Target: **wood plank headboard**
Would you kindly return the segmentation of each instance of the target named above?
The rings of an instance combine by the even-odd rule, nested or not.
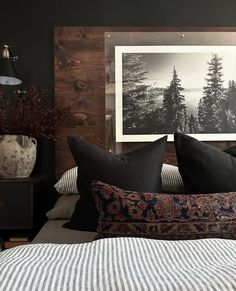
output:
[[[126,32],[145,31],[183,31],[236,31],[236,29],[230,28],[191,28],[157,27],[56,27],[54,33],[55,57],[55,95],[56,101],[63,101],[65,105],[70,106],[72,115],[69,121],[57,131],[56,152],[56,173],[58,178],[66,170],[75,165],[67,144],[67,136],[79,136],[103,148],[106,148],[105,119],[105,74],[104,33],[109,32],[122,31]],[[165,162],[169,163],[176,164],[175,152],[173,143],[169,142],[167,146]],[[234,142],[212,142],[209,143],[219,148],[225,148],[236,144]],[[127,151],[133,148],[138,147],[143,144],[125,143],[122,150]]]

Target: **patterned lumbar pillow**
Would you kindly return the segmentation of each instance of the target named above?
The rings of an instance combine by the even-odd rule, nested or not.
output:
[[[214,237],[221,238],[236,238],[236,192],[226,193],[200,194],[195,195],[177,194],[163,194],[139,192],[123,190],[117,187],[111,186],[101,182],[93,182],[92,189],[93,194],[99,213],[99,220],[97,230],[98,234],[102,237],[130,236],[163,239],[190,239]]]
[[[54,186],[54,187],[60,194],[64,195],[73,193],[74,194],[79,194],[77,187],[77,183],[78,167],[75,167],[70,169],[63,174],[59,180]]]

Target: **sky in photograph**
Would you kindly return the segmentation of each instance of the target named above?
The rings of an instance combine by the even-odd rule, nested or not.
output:
[[[158,87],[165,87],[169,86],[172,78],[173,68],[175,67],[179,78],[181,82],[182,87],[187,88],[203,88],[206,84],[205,78],[207,77],[208,67],[208,63],[212,57],[212,53],[191,53],[142,53],[143,57],[143,60],[151,65],[151,72],[147,75],[148,79],[147,84],[150,85],[154,85]],[[227,87],[228,81],[231,80],[236,80],[236,60],[232,58],[232,54],[228,53],[221,52],[216,54],[222,58],[223,74],[224,86]]]

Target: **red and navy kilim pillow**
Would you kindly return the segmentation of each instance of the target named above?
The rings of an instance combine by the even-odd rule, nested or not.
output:
[[[100,237],[113,237],[122,236],[143,237],[161,239],[178,239],[215,238],[236,238],[236,192],[188,195],[184,194],[166,194],[138,192],[123,190],[113,186],[100,182],[93,182],[92,187],[93,194],[99,214],[99,220],[97,230]]]

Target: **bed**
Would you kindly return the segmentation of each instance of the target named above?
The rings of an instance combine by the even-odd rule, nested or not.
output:
[[[33,243],[56,243],[61,244],[66,243],[64,244],[84,243],[93,241],[96,238],[97,234],[96,232],[80,231],[76,230],[72,230],[65,228],[63,228],[63,225],[69,220],[61,220],[63,219],[58,220],[54,219],[56,220],[48,220],[35,237],[32,242]]]
[[[68,290],[72,291],[79,290],[93,290],[104,291],[133,290],[200,291],[231,291],[236,290],[236,241],[216,239],[211,239],[180,241],[164,241],[139,238],[109,238],[81,244],[34,244],[22,246],[2,252],[0,256],[0,291],[23,291]]]
[[[48,214],[49,220],[43,227],[30,245],[19,246],[15,248],[0,252],[0,291],[52,291],[63,290],[134,291],[152,290],[160,291],[236,291],[236,194],[234,185],[224,193],[209,192],[196,192],[192,195],[187,193],[179,194],[183,183],[179,174],[173,179],[168,176],[168,186],[173,190],[178,183],[178,189],[177,194],[163,193],[164,179],[158,186],[163,187],[160,193],[141,190],[124,190],[116,185],[98,181],[92,181],[90,196],[81,193],[76,193],[77,182],[82,183],[85,173],[89,175],[103,172],[104,179],[114,172],[112,178],[117,179],[116,173],[121,174],[114,183],[118,184],[124,181],[123,172],[107,165],[107,163],[117,163],[117,157],[108,157],[106,153],[96,151],[91,147],[87,158],[95,157],[105,161],[96,161],[92,166],[92,161],[80,161],[80,171],[77,175],[77,169],[73,170],[77,177],[73,179],[72,187],[65,187],[69,193],[64,193],[58,203]],[[143,155],[157,155],[160,150],[148,147],[146,152],[135,152],[135,166],[125,169],[125,174],[130,174],[130,179],[137,174],[133,181],[142,188],[144,184],[143,172],[148,171],[148,177],[145,187],[149,188],[151,179],[155,183],[160,182],[161,166],[155,169],[154,174],[152,166],[153,156],[149,156],[150,162],[144,165],[151,168],[143,170]],[[222,169],[229,174],[233,172],[233,168],[227,169],[236,163],[227,153],[220,154],[220,158],[227,160],[227,165],[220,164]],[[226,181],[225,177],[216,179],[214,172],[213,183],[206,184],[220,187],[219,182]],[[129,162],[129,156],[119,157],[119,163],[125,161],[125,167]],[[77,224],[74,229],[64,228],[74,219]],[[211,159],[207,158],[209,168],[212,172],[216,168],[210,164]],[[87,217],[83,221],[78,218],[76,205],[80,205],[79,212],[80,218]],[[203,173],[210,181],[212,175]],[[87,147],[82,143],[84,152],[88,152]],[[94,228],[95,218],[97,225],[96,232]],[[140,214],[132,210],[139,208]],[[202,174],[203,170],[192,175]],[[188,174],[194,168],[189,167]],[[83,198],[83,209],[80,202]],[[156,171],[160,172],[156,179]],[[214,151],[214,161],[217,159]],[[138,174],[136,169],[142,169]],[[99,215],[95,211],[95,204]],[[75,196],[69,195],[72,191]],[[88,205],[93,200],[93,205]],[[156,143],[154,147],[161,145]],[[80,154],[78,158],[84,157]]]

